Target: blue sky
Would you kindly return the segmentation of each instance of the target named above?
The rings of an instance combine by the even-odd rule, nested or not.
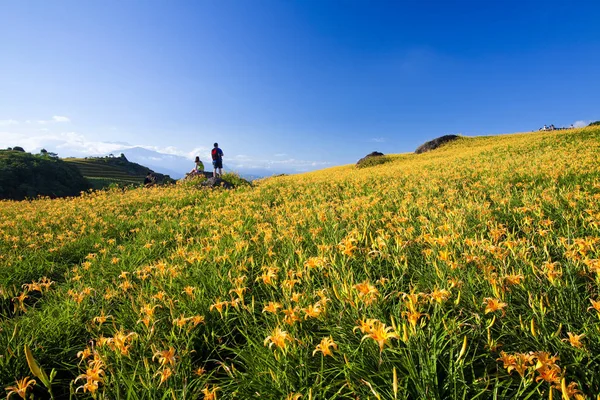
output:
[[[162,1],[140,0],[12,1],[0,0],[0,147],[20,145],[33,152],[43,147],[62,156],[107,153],[129,146],[141,146],[167,153],[208,158],[208,149],[218,140],[225,153],[225,163],[234,168],[265,167],[277,172],[294,172],[352,163],[369,152],[400,153],[413,151],[419,144],[444,134],[482,135],[534,130],[545,124],[565,125],[600,120],[600,23],[600,1],[434,1],[266,0]]]

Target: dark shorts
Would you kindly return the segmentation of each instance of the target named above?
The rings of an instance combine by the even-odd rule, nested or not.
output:
[[[222,161],[222,160],[213,160],[213,166],[216,170],[216,168],[221,168],[221,169],[223,168]]]

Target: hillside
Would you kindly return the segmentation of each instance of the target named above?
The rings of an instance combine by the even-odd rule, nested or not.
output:
[[[314,399],[480,399],[595,398],[600,392],[600,201],[600,126],[581,129],[481,137],[462,137],[428,153],[388,155],[390,162],[360,169],[352,164],[299,175],[274,177],[231,190],[198,190],[186,182],[171,186],[94,192],[75,199],[41,200],[23,203],[0,202],[0,308],[0,381],[7,386],[33,373],[26,362],[25,346],[46,373],[57,372],[51,388],[56,398],[84,398],[95,398]],[[41,378],[29,393],[48,396]]]
[[[95,189],[101,189],[109,186],[114,183],[121,186],[134,185],[139,185],[143,183],[144,179],[149,172],[154,172],[158,183],[170,183],[175,182],[167,175],[157,173],[148,168],[136,163],[130,162],[123,156],[121,157],[99,157],[77,158],[66,158],[64,161],[78,168],[82,175],[89,180]]]
[[[34,155],[23,151],[5,150],[0,150],[0,199],[22,200],[26,198],[34,198],[38,196],[47,196],[52,198],[79,195],[81,191],[88,190],[90,186],[77,169],[59,159],[45,155]]]

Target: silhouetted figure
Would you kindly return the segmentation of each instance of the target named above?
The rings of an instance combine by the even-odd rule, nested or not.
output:
[[[155,175],[151,172],[149,172],[145,178],[144,181],[144,186],[147,187],[152,186],[156,183],[156,179]]]

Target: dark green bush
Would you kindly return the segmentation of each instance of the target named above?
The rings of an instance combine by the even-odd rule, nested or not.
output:
[[[35,155],[14,150],[0,150],[0,199],[9,199],[20,200],[40,196],[57,197],[76,196],[91,187],[89,182],[83,177],[77,168],[57,158],[50,157],[46,155]]]
[[[357,168],[362,168],[371,167],[383,164],[388,162],[391,161],[391,158],[387,156],[370,156],[360,160],[357,164]]]
[[[251,185],[251,183],[241,177],[236,173],[231,172],[227,172],[222,175],[221,178],[222,179],[227,182],[234,186],[234,187],[247,186]]]

